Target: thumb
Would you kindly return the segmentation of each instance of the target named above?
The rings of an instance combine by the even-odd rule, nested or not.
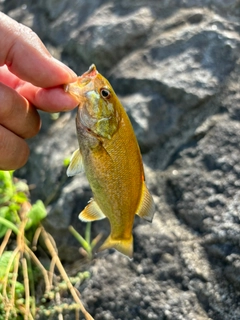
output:
[[[53,58],[50,54],[37,35],[29,28],[17,22],[4,14],[0,12],[0,35],[1,33],[0,42],[0,66],[6,64],[11,72],[21,79],[41,87],[51,87],[74,81],[76,78],[76,74],[70,69],[59,61]]]

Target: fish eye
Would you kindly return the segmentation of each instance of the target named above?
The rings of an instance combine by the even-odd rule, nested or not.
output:
[[[102,97],[106,99],[110,98],[111,94],[109,90],[105,88],[102,88],[100,91]]]

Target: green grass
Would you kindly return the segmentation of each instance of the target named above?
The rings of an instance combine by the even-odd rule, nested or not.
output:
[[[26,182],[15,178],[12,171],[0,171],[0,320],[22,320],[35,319],[38,315],[43,314],[48,318],[54,314],[63,319],[63,314],[74,311],[78,320],[81,311],[86,319],[89,320],[93,319],[89,313],[84,308],[74,285],[79,284],[91,275],[87,272],[79,273],[74,277],[69,278],[59,258],[54,241],[41,224],[41,222],[47,215],[46,209],[42,201],[38,200],[35,204],[31,204],[29,197],[29,189]],[[43,265],[36,253],[39,243],[44,243],[44,249],[50,257],[49,259],[48,268]],[[90,242],[90,229],[87,229],[87,238],[83,239],[82,243],[87,253],[89,258],[91,258],[94,244]],[[62,296],[66,295],[65,291],[72,296],[71,303],[67,303],[63,302]],[[36,289],[40,282],[42,285],[42,292],[38,293]],[[75,235],[81,236],[75,232]]]

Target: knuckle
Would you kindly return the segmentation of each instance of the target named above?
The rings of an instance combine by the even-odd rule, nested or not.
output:
[[[39,37],[37,35],[32,29],[27,26],[20,23],[19,22],[18,29],[18,36],[19,36],[28,41],[32,43],[34,43],[34,42],[39,40]]]
[[[31,138],[36,135],[39,131],[41,127],[41,119],[35,107],[28,103],[27,114],[25,120],[24,118],[25,126],[25,131],[20,135],[24,138]]]
[[[0,124],[0,155],[1,153],[0,162],[0,169],[3,170],[13,170],[17,169],[21,167],[26,163],[29,156],[29,148],[26,142],[22,139],[13,133],[2,126]]]
[[[0,84],[0,102],[1,100],[0,109],[0,116],[2,120],[6,120],[4,119],[10,117],[13,111],[14,100],[16,100],[15,98],[15,94],[16,94],[14,90],[2,84]]]
[[[36,109],[29,101],[19,94],[14,90],[4,85],[0,84],[0,124],[6,128],[13,132],[20,137],[25,139],[30,138],[36,135],[39,131],[41,126],[41,122],[40,117]]]

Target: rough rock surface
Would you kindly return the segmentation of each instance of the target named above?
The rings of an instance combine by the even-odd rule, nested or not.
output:
[[[130,261],[114,251],[105,252],[98,255],[90,268],[92,276],[81,290],[83,299],[88,309],[96,320],[142,320],[149,319],[194,320],[240,320],[240,121],[240,0],[183,0],[149,1],[65,0],[13,1],[0,1],[0,9],[19,21],[33,28],[55,56],[65,62],[81,75],[93,61],[101,73],[108,77],[127,110],[133,125],[143,153],[147,181],[156,203],[157,210],[153,223],[149,224],[137,218],[134,228],[134,260]],[[62,162],[77,146],[74,124],[74,111],[52,121],[48,115],[43,114],[44,124],[40,135],[30,142],[32,152],[29,163],[18,173],[37,187],[32,192],[33,199],[39,197],[48,202],[49,215],[46,225],[57,241],[63,261],[70,263],[77,255],[64,254],[66,247],[74,252],[76,244],[67,230],[67,225],[72,224],[81,232],[85,229],[76,216],[92,195],[84,175],[67,180]],[[107,221],[93,223],[93,235],[102,232],[109,233]]]

